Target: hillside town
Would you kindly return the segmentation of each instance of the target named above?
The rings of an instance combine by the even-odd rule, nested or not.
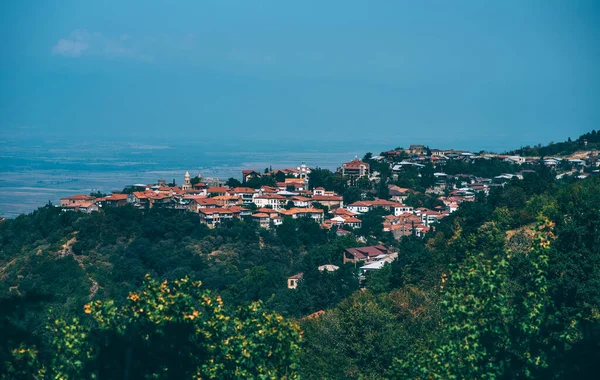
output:
[[[463,202],[472,202],[482,195],[488,195],[492,189],[502,189],[508,181],[521,180],[542,167],[558,178],[571,177],[575,180],[599,174],[600,160],[596,151],[579,153],[573,157],[531,157],[434,149],[421,145],[412,145],[406,149],[397,148],[374,156],[368,152],[362,159],[357,157],[340,165],[336,173],[316,167],[312,168],[303,163],[294,168],[255,170],[242,170],[241,181],[233,178],[226,181],[185,173],[181,185],[160,180],[154,184],[134,184],[111,194],[81,194],[59,199],[62,211],[94,212],[109,207],[129,206],[140,209],[164,208],[197,214],[199,222],[213,228],[226,221],[234,219],[252,220],[267,229],[281,225],[285,218],[309,218],[326,230],[333,230],[338,235],[355,234],[358,241],[366,241],[360,234],[364,216],[377,210],[382,221],[383,231],[391,233],[396,240],[409,235],[420,237],[435,229],[438,222],[457,210]],[[361,272],[379,268],[398,254],[383,247],[364,247],[355,251],[344,253],[344,262],[361,263]],[[335,181],[335,189],[322,186],[324,174]],[[296,274],[289,279],[290,289],[303,274]],[[481,171],[491,174],[482,175]]]

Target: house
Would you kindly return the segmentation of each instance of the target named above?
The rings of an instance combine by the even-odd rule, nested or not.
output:
[[[241,207],[231,207],[229,208],[204,208],[199,210],[200,222],[209,226],[209,227],[213,227],[218,224],[225,220],[230,220],[234,218],[240,218],[244,214],[249,214],[249,210],[245,209]]]
[[[403,203],[406,199],[411,193],[415,193],[415,191],[407,188],[401,188],[394,185],[389,185],[389,193],[392,201]]]
[[[425,154],[427,150],[424,145],[410,145],[409,150],[408,148],[406,152],[409,154],[416,155],[421,155]]]
[[[414,211],[412,207],[404,205],[400,203],[396,202],[379,199],[376,199],[372,201],[359,201],[346,206],[347,209],[355,213],[364,213],[378,207],[384,208],[395,215],[399,215],[405,213]]]
[[[303,276],[303,272],[287,277],[287,283],[288,289],[296,289],[300,280],[302,280]]]
[[[142,192],[133,192],[127,196],[127,202],[137,208],[145,208],[150,206],[149,198],[154,195],[154,192],[150,191],[146,191]]]
[[[173,189],[171,187],[167,186],[160,186],[155,192],[161,195],[172,196],[174,193]]]
[[[280,213],[283,216],[290,216],[295,219],[302,217],[308,217],[312,218],[315,222],[320,223],[323,221],[324,212],[322,209],[310,208],[292,208],[288,210],[281,210]]]
[[[234,215],[234,217],[240,218],[248,216],[251,216],[252,212],[250,210],[240,206],[236,205],[234,206],[228,207],[228,210],[232,211]]]
[[[240,197],[233,195],[224,195],[220,196],[216,196],[211,198],[216,202],[218,206],[228,208],[226,207],[236,206],[234,205],[242,204],[242,201]]]
[[[259,195],[254,197],[254,202],[259,208],[269,206],[276,210],[283,209],[287,202],[287,198],[281,195],[277,194],[265,194]]]
[[[270,227],[271,223],[276,226],[282,224],[282,218],[278,211],[276,211],[270,208],[261,208],[256,211],[256,213],[252,215],[252,219],[257,222],[258,222],[260,226],[268,229]]]
[[[367,201],[358,201],[353,203],[346,206],[346,209],[354,213],[359,214],[368,212],[371,208],[371,203]]]
[[[343,207],[343,198],[342,196],[332,195],[314,195],[312,198],[312,202],[313,204],[317,202],[323,206],[327,206],[330,210],[334,210],[338,208]]]
[[[292,189],[293,187],[293,191],[299,191],[306,190],[307,183],[304,179],[298,178],[285,178],[285,180],[286,181],[277,183],[278,188],[281,190],[287,190],[288,188]]]
[[[344,208],[338,208],[333,211],[333,214],[337,216],[341,216],[352,217],[357,215],[357,213],[356,213]]]
[[[229,188],[227,187],[218,186],[216,187],[209,187],[207,190],[207,194],[210,196],[222,196],[226,195],[229,190]]]
[[[80,202],[76,204],[64,206],[62,206],[62,211],[74,211],[78,212],[89,213],[88,214],[94,211],[98,211],[99,209],[95,199],[90,201],[84,202]]]
[[[252,179],[261,177],[261,173],[254,170],[242,170],[242,182],[247,182]]]
[[[349,162],[343,163],[341,169],[342,175],[346,175],[355,177],[359,177],[368,176],[370,171],[370,165],[364,162],[356,157],[355,159]]]
[[[425,208],[419,208],[415,210],[415,214],[420,217],[423,224],[428,227],[437,222],[443,218],[447,216],[447,214],[429,209]]]
[[[235,187],[229,192],[233,195],[240,198],[243,204],[246,204],[253,203],[253,198],[257,192],[256,190],[248,187]]]
[[[318,187],[314,189],[313,194],[316,196],[321,196],[325,195],[325,188],[321,187]]]
[[[259,195],[270,194],[274,194],[278,192],[279,190],[278,188],[274,187],[266,186],[262,186],[259,190]]]
[[[299,196],[293,196],[289,199],[294,203],[294,207],[302,208],[309,207],[310,204],[312,199],[307,197]]]
[[[94,196],[87,195],[81,194],[77,194],[79,195],[74,195],[69,197],[61,198],[60,199],[60,205],[61,207],[68,206],[76,206],[84,203],[88,204],[87,203],[96,199]]]
[[[333,225],[341,226],[345,225],[354,228],[359,228],[363,225],[361,220],[351,216],[335,216],[335,217],[325,222],[325,224],[332,226]]]
[[[265,213],[256,213],[251,215],[254,221],[258,222],[261,227],[269,229],[271,220],[269,214]]]
[[[402,171],[405,167],[412,166],[418,168],[416,169],[424,167],[425,165],[413,162],[406,161],[402,161],[392,167],[392,171],[397,173],[398,172]]]
[[[389,249],[381,245],[375,246],[369,246],[345,249],[343,253],[343,264],[352,263],[363,262],[368,263],[372,261],[376,261],[382,258],[386,257],[392,253]]]
[[[124,194],[114,193],[112,195],[102,198],[98,198],[97,200],[99,208],[100,207],[107,207],[105,206],[114,207],[118,207],[125,206],[127,203],[128,194]]]
[[[212,198],[209,198],[202,196],[185,195],[183,199],[189,199],[191,203],[189,210],[196,213],[200,211],[200,209],[209,208],[217,208],[220,204]]]
[[[437,149],[431,149],[431,155],[434,157],[445,157],[445,153],[447,153],[443,150]]]
[[[150,208],[159,207],[166,208],[170,208],[171,205],[173,200],[173,196],[170,194],[159,193],[155,193],[148,197],[149,207]]]
[[[207,195],[207,191],[208,187],[205,183],[201,182],[199,182],[197,183],[192,185],[192,189],[187,191],[189,192],[193,192],[194,194],[201,195]]]
[[[382,269],[385,265],[386,264],[390,263],[396,259],[398,255],[397,251],[396,253],[392,253],[381,259],[362,266],[358,269],[360,270],[362,279],[364,279],[364,275],[369,271]]]

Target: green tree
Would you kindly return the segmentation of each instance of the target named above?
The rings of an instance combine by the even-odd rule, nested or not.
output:
[[[225,184],[230,187],[232,188],[241,186],[242,185],[240,181],[232,177],[230,177]]]
[[[343,200],[345,205],[347,205],[358,201],[361,200],[362,192],[359,188],[352,186],[346,189],[343,195]]]
[[[367,291],[356,293],[344,301],[336,308],[317,318],[307,320],[302,324],[306,339],[306,343],[301,354],[301,366],[300,373],[303,378],[312,379],[318,379],[379,378],[390,364],[394,348],[399,344],[401,328],[396,322],[390,310],[380,305],[375,297]]]
[[[264,311],[258,302],[231,312],[227,311],[220,297],[200,289],[200,283],[191,281],[186,278],[170,283],[166,281],[160,282],[147,276],[141,291],[130,293],[125,304],[121,307],[110,301],[95,301],[85,306],[85,314],[89,315],[89,320],[73,319],[67,322],[58,319],[51,325],[54,354],[50,362],[42,371],[52,378],[138,378],[142,379],[233,378],[296,378],[295,362],[299,347],[300,333],[297,324],[285,320],[279,315]]]
[[[539,237],[521,269],[526,271],[523,284],[514,284],[509,277],[510,269],[514,257],[510,252],[503,254],[472,253],[456,270],[442,276],[443,294],[441,304],[444,310],[442,328],[438,337],[431,343],[431,347],[396,360],[391,373],[397,377],[437,379],[546,377],[555,337],[549,332],[554,321],[552,303],[548,294],[547,277],[548,252],[551,223],[545,221],[539,225]]]

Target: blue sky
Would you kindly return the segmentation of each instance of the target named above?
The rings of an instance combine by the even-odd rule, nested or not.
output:
[[[319,140],[350,144],[384,142],[394,146],[420,142],[439,147],[499,149],[563,140],[600,127],[600,3],[596,1],[511,1],[256,1],[37,1],[0,1],[0,31],[4,42],[0,55],[0,127],[4,134],[70,137],[89,140],[97,138],[167,140],[297,141],[300,145]]]

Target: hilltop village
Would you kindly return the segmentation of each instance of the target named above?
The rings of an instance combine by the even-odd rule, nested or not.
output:
[[[452,150],[431,149],[422,145],[412,145],[406,149],[399,148],[381,153],[375,157],[369,152],[361,159],[357,157],[342,164],[335,173],[318,167],[310,167],[303,163],[295,168],[254,170],[242,170],[241,180],[231,178],[227,181],[203,177],[199,174],[193,177],[187,171],[180,186],[160,179],[156,184],[136,184],[111,194],[76,195],[59,199],[63,211],[93,212],[108,207],[132,206],[140,209],[163,208],[198,214],[199,222],[213,228],[226,221],[236,218],[251,220],[268,229],[282,224],[285,218],[310,218],[323,229],[334,230],[337,235],[356,234],[358,241],[366,240],[360,236],[364,216],[376,213],[383,221],[383,231],[392,233],[396,240],[408,235],[422,237],[436,227],[436,223],[458,209],[462,203],[475,201],[478,196],[488,195],[492,189],[501,189],[510,181],[518,181],[542,167],[557,178],[570,177],[575,180],[599,173],[600,160],[596,151],[575,154],[569,157],[549,157],[489,154]],[[381,268],[385,262],[393,261],[396,254],[381,246],[371,246],[344,252],[344,262],[361,263],[363,271]],[[294,288],[298,278],[291,276],[288,286]]]

